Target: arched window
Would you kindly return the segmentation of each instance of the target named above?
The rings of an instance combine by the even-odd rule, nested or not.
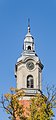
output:
[[[27,78],[27,88],[33,88],[34,87],[33,82],[33,76],[32,75],[28,75]]]
[[[31,50],[31,46],[28,46],[28,50]]]

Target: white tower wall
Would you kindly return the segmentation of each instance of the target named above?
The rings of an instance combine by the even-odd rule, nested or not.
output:
[[[26,36],[25,35],[24,43],[24,47],[22,55],[20,58],[18,58],[15,68],[15,73],[17,85],[18,90],[19,89],[25,89],[27,94],[28,92],[29,94],[27,95],[31,94],[31,95],[36,92],[37,88],[39,90],[41,90],[42,86],[42,72],[43,66],[39,58],[36,54],[34,48],[34,39],[30,33],[30,26],[28,26],[28,32]]]

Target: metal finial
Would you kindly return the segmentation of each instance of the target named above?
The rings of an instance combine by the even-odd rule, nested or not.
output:
[[[30,19],[28,17],[28,27],[30,27]]]
[[[28,17],[28,32],[30,32],[30,19]]]

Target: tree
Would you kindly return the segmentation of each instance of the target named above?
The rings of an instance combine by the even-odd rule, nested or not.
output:
[[[29,120],[50,120],[50,118],[54,116],[53,112],[51,108],[51,104],[52,103],[48,102],[47,96],[46,98],[45,96],[40,94],[35,94],[37,95],[33,98],[31,100],[30,110],[31,112]]]
[[[11,93],[8,93],[3,96],[5,97],[2,96],[0,103],[1,103],[3,107],[6,111],[9,115],[10,113],[10,116],[8,118],[12,120],[26,120],[26,117],[24,115],[23,105],[21,103],[20,105],[20,100],[19,100],[23,95],[24,97],[24,91],[13,88],[10,89]]]
[[[54,85],[53,87],[49,88],[51,87],[47,87],[47,98],[45,95],[41,94],[36,94],[34,98],[31,99],[30,110],[31,111],[30,115],[29,120],[51,120],[52,118],[53,116],[54,118],[54,114],[52,108],[56,108],[56,88],[54,88]]]
[[[11,93],[8,93],[3,96],[5,97],[2,97],[0,102],[5,110],[6,110],[7,113],[10,114],[9,119],[14,120],[51,120],[54,115],[52,108],[55,108],[56,106],[56,88],[53,87],[49,88],[51,87],[47,87],[47,96],[43,95],[41,91],[41,93],[37,93],[34,97],[31,97],[33,98],[29,100],[29,106],[27,106],[26,111],[28,111],[26,115],[23,113],[25,112],[24,109],[24,105],[20,102],[22,97],[26,96],[25,95],[24,91],[21,90],[23,89],[20,90],[12,88],[10,89]]]

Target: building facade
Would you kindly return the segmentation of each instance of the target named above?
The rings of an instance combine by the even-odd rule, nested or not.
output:
[[[18,58],[15,66],[15,70],[16,84],[18,89],[23,89],[25,92],[26,96],[30,96],[34,95],[38,92],[40,92],[42,88],[42,73],[43,65],[40,60],[37,54],[36,53],[35,48],[34,39],[30,32],[30,25],[28,25],[28,31],[24,39],[23,48],[23,52],[21,53],[21,57]]]

